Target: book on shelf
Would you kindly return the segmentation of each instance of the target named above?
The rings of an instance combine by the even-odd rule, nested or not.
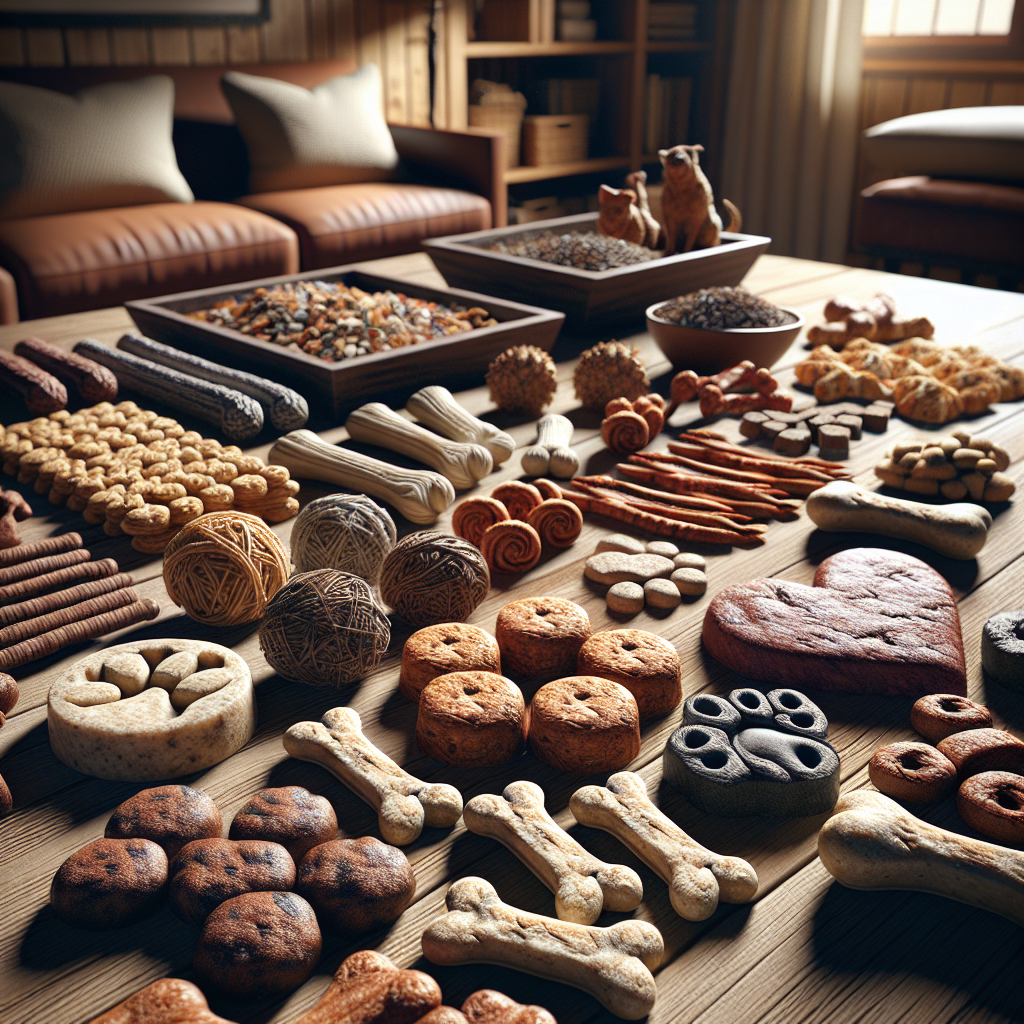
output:
[[[692,38],[696,35],[697,21],[697,7],[695,3],[653,2],[648,7],[648,39],[653,41]]]
[[[692,77],[669,77],[650,73],[647,78],[647,98],[645,128],[645,152],[652,153],[687,141],[692,90]]]

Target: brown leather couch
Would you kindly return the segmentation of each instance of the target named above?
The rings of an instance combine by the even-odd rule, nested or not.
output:
[[[131,299],[308,270],[413,251],[427,237],[478,230],[507,223],[501,136],[481,130],[447,131],[394,125],[390,127],[402,162],[399,180],[247,195],[248,161],[245,147],[219,85],[225,66],[113,68],[3,68],[0,78],[70,93],[99,82],[167,73],[176,81],[174,143],[179,166],[197,198],[195,203],[164,203],[0,221],[0,324],[115,305]],[[295,64],[235,66],[236,70],[285,80],[307,87],[355,69],[350,63],[326,61]]]

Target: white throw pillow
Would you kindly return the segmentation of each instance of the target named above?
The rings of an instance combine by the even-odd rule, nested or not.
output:
[[[335,77],[309,90],[289,82],[232,71],[222,77],[222,87],[247,147],[251,169],[249,187],[252,193],[381,180],[391,177],[400,160],[384,116],[382,84],[378,67],[368,63],[352,74]]]

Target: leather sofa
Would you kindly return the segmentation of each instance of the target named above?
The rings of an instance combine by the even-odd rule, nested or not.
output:
[[[454,131],[391,125],[401,164],[399,180],[247,195],[248,161],[245,146],[219,84],[225,66],[182,67],[0,68],[1,78],[71,93],[88,85],[158,73],[170,75],[175,83],[174,145],[179,166],[195,195],[195,203],[161,203],[0,221],[0,324],[117,305],[127,300],[321,268],[418,250],[423,238],[484,229],[507,222],[501,135],[477,129]],[[236,70],[282,79],[309,88],[335,75],[351,73],[353,64],[325,61],[296,64],[233,66]]]

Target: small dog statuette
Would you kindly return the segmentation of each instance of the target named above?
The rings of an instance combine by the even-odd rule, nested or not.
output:
[[[647,229],[641,212],[636,203],[637,197],[636,193],[630,189],[616,189],[606,185],[601,185],[599,191],[600,215],[597,224],[597,234],[622,239],[633,244],[644,245],[647,235]]]
[[[658,151],[664,169],[663,220],[665,235],[664,256],[717,246],[721,243],[722,221],[715,208],[713,192],[709,181],[700,166],[698,153],[703,151],[703,146],[678,145],[670,149]],[[730,215],[730,222],[726,230],[731,232],[741,230],[741,217],[739,211],[729,200],[723,202]]]

